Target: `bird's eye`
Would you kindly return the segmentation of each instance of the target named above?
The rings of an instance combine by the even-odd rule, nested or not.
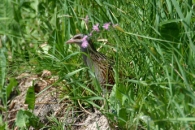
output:
[[[81,36],[78,36],[73,39],[81,39]]]

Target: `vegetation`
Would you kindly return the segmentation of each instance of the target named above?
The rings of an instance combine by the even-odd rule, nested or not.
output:
[[[79,108],[78,100],[86,109],[92,106],[100,110],[109,120],[112,124],[116,125],[121,129],[161,129],[165,130],[188,129],[195,129],[194,120],[195,122],[195,57],[195,13],[194,0],[123,0],[119,1],[109,0],[48,0],[1,0],[0,5],[0,41],[0,91],[1,105],[0,110],[3,112],[8,112],[8,101],[11,92],[17,85],[15,77],[24,72],[39,73],[45,69],[51,71],[53,75],[59,75],[59,80],[54,84],[61,84],[63,91],[60,96],[62,100],[67,98],[72,101],[71,108]],[[99,51],[103,53],[115,61],[114,69],[116,83],[110,95],[106,97],[102,97],[100,87],[93,82],[93,74],[87,73],[88,69],[84,66],[77,46],[70,46],[65,43],[71,36],[80,33],[89,34],[93,26],[98,23],[103,31],[94,34],[92,38]],[[27,116],[33,114],[26,111],[20,110],[16,122],[16,126],[26,128],[34,124],[39,120],[35,116],[27,122],[20,123],[21,116]],[[117,25],[109,30],[103,30],[102,25],[107,22]],[[4,121],[2,116],[0,116],[0,127],[6,129],[8,124]],[[64,124],[54,119],[50,121],[57,124],[60,130]],[[97,102],[100,100],[107,103],[102,110]],[[89,18],[87,25],[84,19],[87,15]],[[35,128],[47,127],[40,124]],[[34,109],[33,105],[28,109]]]

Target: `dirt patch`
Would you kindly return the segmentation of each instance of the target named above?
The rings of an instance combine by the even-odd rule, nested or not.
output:
[[[14,127],[14,123],[16,118],[17,113],[20,109],[27,110],[29,105],[25,104],[25,99],[27,91],[29,87],[34,86],[34,90],[36,93],[35,108],[33,112],[35,115],[39,117],[40,121],[46,125],[50,123],[48,117],[52,116],[57,118],[57,119],[65,124],[69,124],[69,128],[73,129],[82,130],[98,130],[96,129],[104,130],[108,130],[110,129],[108,121],[105,116],[101,114],[98,110],[87,112],[81,110],[76,112],[70,110],[71,105],[72,105],[70,100],[66,99],[62,101],[61,101],[59,97],[59,93],[60,87],[58,86],[54,86],[53,83],[54,83],[58,80],[58,76],[52,76],[51,72],[47,70],[44,70],[41,75],[33,75],[28,73],[24,73],[17,77],[18,83],[19,83],[17,87],[20,93],[9,101],[9,109],[7,118],[5,118],[7,113],[3,113],[5,122],[6,121],[8,121],[8,124],[10,129]],[[78,115],[79,112],[79,117]]]

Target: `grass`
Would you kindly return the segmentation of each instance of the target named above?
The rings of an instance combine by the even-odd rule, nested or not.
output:
[[[109,0],[103,1],[97,0],[93,1],[83,0],[68,1],[60,0],[54,1],[42,0],[40,1],[36,0],[32,1],[2,0],[0,4],[1,25],[0,30],[1,47],[0,52],[0,64],[1,68],[0,75],[0,96],[2,105],[1,110],[6,112],[8,103],[8,98],[9,94],[12,89],[7,89],[8,84],[7,80],[15,77],[23,72],[29,72],[38,73],[45,69],[52,71],[52,73],[59,76],[61,81],[66,79],[66,84],[62,86],[73,103],[72,107],[79,107],[77,101],[79,100],[88,107],[92,105],[99,107],[95,104],[97,100],[107,100],[109,106],[113,112],[107,112],[109,111],[106,107],[102,111],[112,123],[116,124],[122,129],[137,129],[141,127],[145,129],[194,129],[195,97],[194,91],[195,81],[195,44],[195,27],[194,22],[195,20],[194,1],[190,0],[186,1],[170,0],[163,1],[159,0],[117,1]],[[101,95],[100,87],[94,83],[94,79],[89,78],[92,73],[87,73],[88,69],[83,65],[79,50],[76,46],[70,46],[63,43],[78,32],[89,34],[93,25],[99,22],[101,26],[107,22],[111,22],[119,26],[108,31],[102,31],[93,37],[96,47],[101,47],[100,51],[115,61],[114,69],[116,83],[110,97],[105,99]],[[89,24],[86,26],[83,20],[87,14],[89,17]],[[109,43],[98,42],[97,39],[107,39]],[[6,121],[0,125],[5,128]],[[60,121],[55,124],[63,125]],[[89,87],[93,81],[93,88]],[[121,72],[124,77],[120,77]],[[48,45],[43,46],[44,42]],[[125,78],[129,76],[134,78]],[[57,121],[52,118],[53,122]],[[62,94],[62,98],[66,96]]]

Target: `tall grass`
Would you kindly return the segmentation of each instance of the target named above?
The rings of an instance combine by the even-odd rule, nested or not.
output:
[[[53,1],[45,0],[23,1],[17,0],[7,1],[3,0],[1,4],[0,12],[2,17],[0,18],[1,28],[0,34],[1,38],[0,63],[1,69],[0,73],[1,79],[0,90],[4,91],[6,85],[5,80],[27,70],[38,72],[43,69],[47,69],[60,76],[60,80],[67,80],[63,87],[76,107],[78,99],[89,107],[91,104],[97,107],[96,100],[107,100],[110,110],[104,108],[102,111],[113,124],[117,124],[121,129],[137,129],[141,128],[148,129],[194,129],[195,95],[194,96],[195,76],[195,31],[194,19],[195,15],[194,8],[194,1],[190,0],[186,1],[172,0],[127,0],[117,1],[109,0],[103,1],[97,0],[93,1],[83,0],[61,0]],[[97,47],[103,47],[99,50],[115,61],[114,67],[116,84],[109,98],[102,98],[99,86],[95,84],[95,79],[91,80],[87,74],[94,76],[92,73],[87,73],[88,69],[83,65],[79,50],[76,46],[70,46],[63,43],[77,33],[82,33],[89,34],[93,25],[97,23],[101,25],[107,22],[111,22],[119,26],[108,31],[102,31],[96,34],[93,38]],[[89,19],[88,26],[82,19],[88,15]],[[108,43],[98,42],[98,39],[107,39]],[[1,93],[1,98],[6,100]],[[43,43],[48,44],[43,47]],[[121,72],[123,76],[120,76]]]

